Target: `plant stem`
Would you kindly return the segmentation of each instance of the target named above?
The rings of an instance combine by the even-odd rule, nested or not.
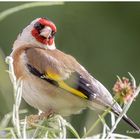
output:
[[[138,95],[140,91],[140,84],[135,91],[134,94],[133,98],[131,98],[131,99],[125,106],[124,104],[123,110],[120,114],[114,125],[108,133],[106,138],[108,139],[112,133],[113,133],[116,128],[118,124],[122,118],[126,113],[130,107],[135,97],[138,96]],[[132,79],[132,81],[134,84],[135,82],[136,84],[135,79]],[[130,75],[131,77],[132,78],[132,75]]]
[[[85,135],[81,138],[86,138],[93,130],[98,124],[100,121],[101,123],[101,118],[104,118],[109,112],[111,108],[110,106],[97,120],[91,127],[87,132],[88,133],[84,134]]]
[[[65,3],[61,2],[33,2],[31,3],[27,3],[11,8],[10,8],[7,10],[2,11],[0,14],[0,22],[8,16],[16,12],[26,9],[36,7],[42,6],[46,6],[61,5]]]

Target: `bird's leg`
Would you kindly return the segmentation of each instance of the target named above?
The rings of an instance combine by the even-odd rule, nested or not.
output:
[[[45,118],[47,119],[52,116],[54,115],[54,111],[51,109],[50,108],[47,112],[43,112],[39,115],[41,120]]]
[[[31,115],[27,117],[27,122],[30,126],[34,126],[34,124],[39,122],[40,120],[47,119],[53,115],[54,113],[55,112],[51,109],[46,112],[43,112],[38,115]]]
[[[38,123],[40,119],[39,116],[40,115],[30,115],[28,116],[27,117],[27,122],[29,125],[30,126],[35,126],[32,124]]]

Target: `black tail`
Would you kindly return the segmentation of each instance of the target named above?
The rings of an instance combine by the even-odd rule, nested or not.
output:
[[[125,117],[124,115],[122,119],[128,124],[140,133],[140,127],[133,122],[130,118],[125,115]],[[113,111],[118,117],[120,115],[118,113]]]
[[[123,120],[132,127],[140,133],[140,127],[133,122],[129,117],[125,116],[123,116]]]

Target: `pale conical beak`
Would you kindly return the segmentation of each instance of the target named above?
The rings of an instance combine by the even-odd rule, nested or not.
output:
[[[46,28],[42,29],[40,35],[48,39],[51,35],[52,29],[49,27],[44,27]]]

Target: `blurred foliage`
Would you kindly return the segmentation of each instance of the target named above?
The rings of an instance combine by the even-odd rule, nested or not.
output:
[[[38,17],[47,17],[53,21],[56,25],[58,29],[58,33],[56,35],[56,45],[59,49],[76,57],[79,62],[96,78],[100,81],[112,92],[113,85],[116,80],[116,75],[122,76],[126,76],[128,71],[132,73],[138,83],[140,79],[140,64],[139,66],[140,54],[139,56],[140,48],[139,46],[140,42],[140,38],[139,34],[140,30],[140,3],[134,2],[135,3],[129,2],[122,3],[108,2],[69,2],[62,6],[40,7],[32,8],[15,13],[4,20],[0,24],[0,46],[1,50],[0,57],[0,115],[1,117],[7,112],[11,111],[12,107],[13,99],[13,91],[7,72],[7,66],[4,62],[5,56],[9,55],[11,51],[13,43],[17,36],[22,30],[26,26],[34,19]],[[97,115],[94,111],[86,110],[81,114],[68,117],[68,119],[72,124],[77,131],[83,133],[83,127],[85,126],[89,128],[97,118]],[[140,124],[139,111],[140,101],[140,97],[138,97],[129,110],[128,115],[138,124]],[[7,9],[18,5],[24,2],[0,2],[0,12]],[[117,130],[118,133],[122,134],[126,134],[126,131],[127,130],[131,130],[131,128],[122,121]],[[36,110],[30,107],[23,101],[22,107],[28,107],[31,113],[35,112]],[[139,137],[139,134],[127,134],[133,137]],[[96,129],[97,132],[92,133],[96,133],[100,131],[100,129]]]

